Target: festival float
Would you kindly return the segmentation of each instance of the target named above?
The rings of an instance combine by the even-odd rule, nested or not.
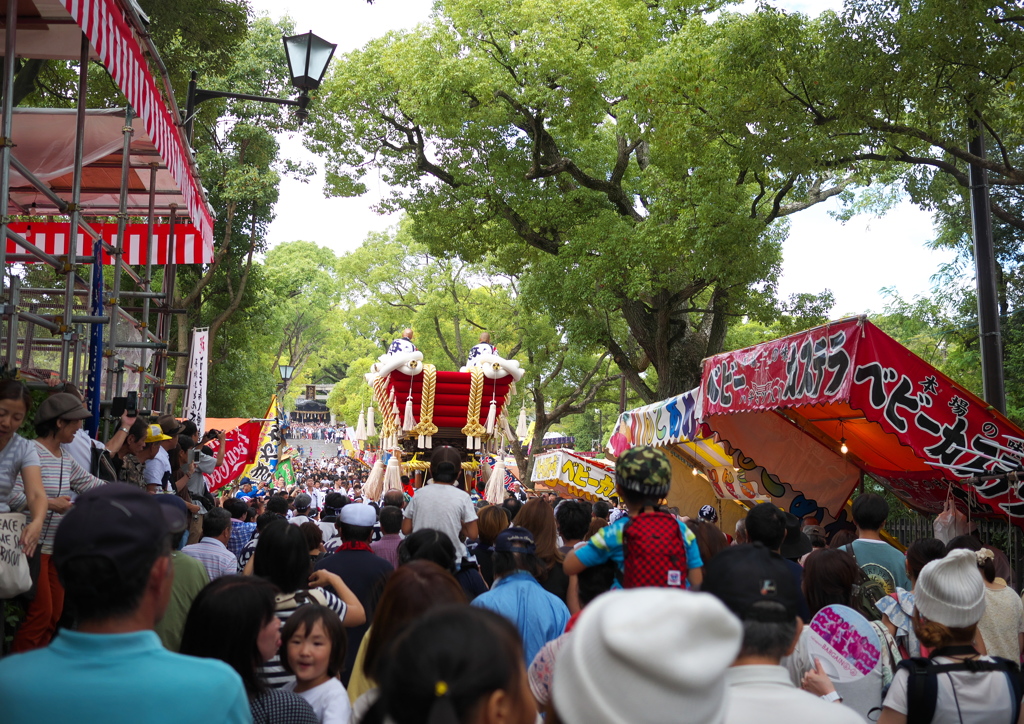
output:
[[[507,360],[495,354],[479,354],[459,371],[443,371],[424,361],[422,351],[390,351],[380,356],[365,377],[373,393],[374,402],[365,418],[361,412],[357,430],[362,427],[365,438],[379,434],[381,455],[374,464],[364,489],[372,500],[384,490],[400,488],[400,475],[427,470],[433,449],[449,445],[462,453],[464,470],[479,469],[478,456],[501,451],[513,434],[506,415],[509,400],[515,393],[515,384],[525,373],[516,360]],[[505,469],[499,464],[492,470],[485,493],[488,501],[500,503],[504,496]]]

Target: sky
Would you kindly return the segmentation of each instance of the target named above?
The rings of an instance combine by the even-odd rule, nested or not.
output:
[[[831,290],[836,300],[831,317],[882,311],[886,300],[881,289],[892,288],[906,300],[929,293],[932,277],[951,254],[925,248],[934,233],[930,216],[908,202],[901,203],[882,216],[862,215],[842,224],[828,214],[838,208],[837,200],[821,204],[791,216],[790,233],[783,247],[783,267],[777,290],[782,300],[795,293]],[[324,199],[322,165],[303,147],[300,137],[284,135],[279,139],[284,157],[317,163],[318,174],[307,183],[287,178],[282,180],[276,218],[269,230],[270,246],[294,240],[312,241],[342,253],[358,247],[370,231],[383,231],[398,222],[396,216],[381,216],[371,209],[384,192],[384,183],[367,178],[368,193],[358,198]],[[309,30],[338,45],[337,54],[353,50],[391,30],[408,29],[428,19],[431,0],[377,0],[371,5],[361,0],[296,0],[283,9],[279,0],[249,0],[254,10],[276,19],[286,12],[295,20],[297,33]],[[826,9],[839,9],[842,3],[831,0],[783,0],[773,3],[788,10],[815,15]],[[743,7],[754,7],[750,0]]]

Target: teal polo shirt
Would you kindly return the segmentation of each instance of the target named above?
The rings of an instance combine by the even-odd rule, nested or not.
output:
[[[223,722],[227,724],[252,724],[248,700],[240,677],[229,665],[218,660],[191,657],[167,651],[153,630],[121,634],[92,634],[62,630],[48,647],[0,659],[0,720],[7,724],[47,724],[51,723],[100,724],[184,724],[188,722]]]

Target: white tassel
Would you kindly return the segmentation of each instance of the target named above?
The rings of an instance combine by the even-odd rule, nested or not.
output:
[[[525,404],[521,409],[516,430],[516,435],[519,440],[522,440],[528,433],[528,428]]]
[[[375,462],[368,476],[363,488],[366,499],[375,502],[380,499],[383,493],[383,486],[385,471],[385,467],[383,463],[383,458],[379,457]]]
[[[505,492],[504,485],[505,471],[504,458],[499,455],[486,483],[484,495],[485,499],[490,503],[496,505],[500,505],[505,499]]]
[[[515,379],[510,385],[508,396],[506,399],[508,399],[516,395],[517,392]]]
[[[417,443],[418,447],[422,448],[426,448],[426,436],[420,434],[417,439]]]
[[[391,490],[402,490],[401,479],[401,469],[399,456],[397,454],[392,456],[387,465],[383,479],[383,488],[385,492]]]
[[[413,402],[411,396],[406,399],[404,418],[402,428],[404,432],[410,432],[416,425],[416,421],[413,414]]]
[[[375,426],[375,418],[374,407],[372,406],[367,410],[366,421],[366,433],[367,437],[373,437],[377,435],[377,432]]]
[[[489,434],[493,434],[495,430],[496,410],[496,402],[494,398],[491,399],[486,424],[486,432]]]
[[[355,433],[355,439],[360,442],[367,440],[364,412],[361,408]]]

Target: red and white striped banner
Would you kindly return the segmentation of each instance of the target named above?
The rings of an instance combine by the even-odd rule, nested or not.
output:
[[[11,222],[9,228],[46,253],[59,257],[68,254],[69,222]],[[211,263],[213,259],[213,249],[204,244],[199,232],[193,225],[178,223],[175,227],[172,262],[176,264],[194,264]],[[149,247],[147,243],[147,224],[128,224],[126,230],[123,251],[123,262],[130,265],[146,264]],[[167,264],[168,241],[170,236],[170,224],[156,224],[153,229],[154,249],[150,262],[157,265]],[[77,259],[82,262],[88,262],[93,253],[92,238],[80,232],[77,236]],[[97,230],[105,241],[113,247],[117,247],[117,225],[100,225]],[[25,254],[24,250],[12,240],[7,239],[7,254]],[[113,257],[104,250],[102,254],[102,264],[113,264]]]
[[[63,4],[87,36],[109,73],[143,121],[148,134],[180,189],[192,221],[212,260],[213,246],[213,221],[202,191],[188,164],[188,151],[175,127],[176,123],[158,91],[141,48],[124,16],[118,0],[62,0]]]

